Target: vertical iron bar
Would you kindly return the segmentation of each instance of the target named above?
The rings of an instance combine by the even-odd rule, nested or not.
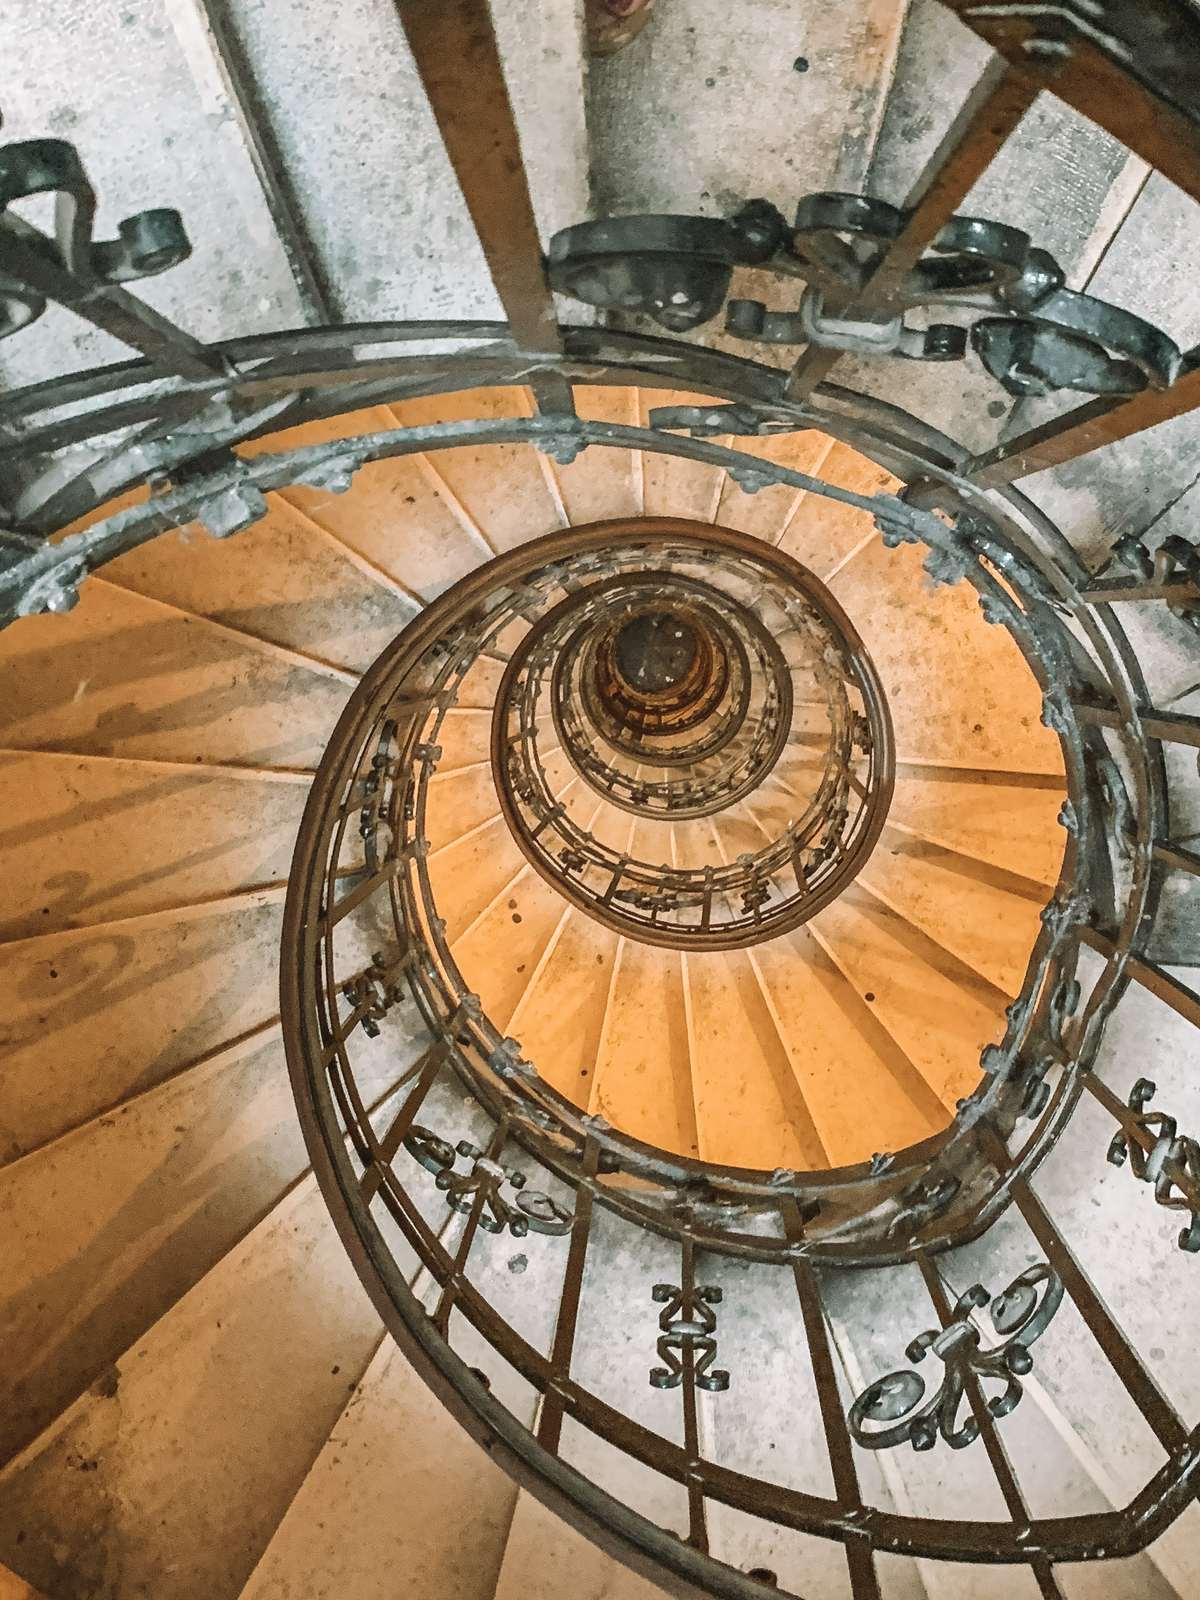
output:
[[[688,1542],[703,1554],[708,1552],[708,1541],[702,1479],[699,1475],[699,1465],[701,1457],[695,1379],[695,1353],[689,1342],[685,1340],[681,1353],[683,1373],[681,1386],[683,1406],[684,1446],[688,1464],[687,1489],[689,1524]],[[681,1285],[685,1306],[693,1305],[696,1285],[695,1268],[695,1243],[690,1233],[684,1232],[681,1237]]]
[[[860,1512],[863,1506],[851,1442],[839,1388],[816,1275],[809,1261],[798,1256],[792,1262],[794,1279],[810,1354],[835,1490],[841,1512]],[[853,1600],[880,1600],[880,1591],[869,1533],[845,1543]],[[781,1199],[780,1207],[786,1239],[795,1247],[803,1238],[803,1217],[794,1196]]]
[[[1188,1432],[1179,1416],[1142,1363],[1066,1245],[1024,1177],[1013,1180],[1012,1193],[1021,1214],[1053,1271],[1057,1274],[1096,1342],[1163,1449],[1170,1455],[1183,1450],[1188,1443]]]
[[[906,276],[994,158],[1038,94],[1038,86],[1022,78],[1000,59],[991,63],[964,104],[904,203],[908,216],[899,234],[888,246],[864,286],[837,312],[844,317],[886,317]],[[843,352],[810,344],[797,360],[785,385],[785,397],[794,402],[806,399],[828,374]]]
[[[537,1430],[538,1443],[545,1449],[556,1454],[560,1444],[563,1410],[562,1394],[556,1386],[567,1383],[573,1353],[593,1210],[593,1194],[590,1184],[598,1168],[599,1149],[594,1140],[589,1140],[584,1148],[582,1166],[583,1181],[576,1192],[576,1204],[558,1314],[550,1357],[551,1374],[548,1387],[544,1395]]]
[[[464,1230],[455,1256],[452,1274],[443,1287],[431,1320],[442,1336],[448,1340],[448,1325],[473,1242],[478,1229],[486,1194],[486,1186],[482,1183],[474,1194]],[[486,1159],[497,1161],[507,1138],[508,1118],[502,1114],[485,1151]]]
[[[363,1199],[368,1205],[382,1182],[384,1168],[398,1151],[404,1139],[410,1131],[420,1108],[446,1058],[445,1042],[438,1040],[425,1051],[419,1063],[417,1080],[379,1144],[375,1161],[362,1177],[360,1188]]]
[[[1029,1513],[1006,1450],[995,1428],[995,1421],[988,1408],[978,1378],[970,1374],[964,1379],[964,1389],[1005,1504],[1018,1532],[1030,1526]],[[924,1250],[917,1252],[915,1259],[932,1301],[935,1313],[943,1329],[954,1321],[953,1311],[940,1276]],[[1030,1566],[1044,1600],[1064,1600],[1054,1577],[1051,1565],[1044,1555],[1030,1557]]]
[[[330,325],[338,320],[331,311],[331,296],[315,262],[312,242],[304,226],[300,208],[255,85],[254,75],[229,19],[227,0],[189,0],[210,50],[213,64],[236,122],[285,255],[306,319],[311,326]]]
[[[515,341],[526,352],[559,356],[563,349],[552,294],[545,277],[539,235],[516,123],[503,70],[488,0],[396,0],[398,12],[433,112]],[[556,374],[529,378],[542,411],[573,412],[570,383]]]

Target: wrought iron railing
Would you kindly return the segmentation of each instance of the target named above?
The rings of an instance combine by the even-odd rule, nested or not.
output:
[[[709,1555],[709,1519],[730,1510],[841,1545],[855,1600],[879,1594],[878,1553],[1027,1565],[1045,1595],[1057,1594],[1054,1563],[1119,1557],[1146,1548],[1195,1496],[1200,1432],[1157,1373],[1136,1305],[1097,1290],[1059,1213],[1108,1157],[1184,1217],[1181,1261],[1199,1237],[1200,1155],[1148,1081],[1101,1057],[1107,1027],[1133,985],[1200,1027],[1200,996],[1153,955],[1163,889],[1200,866],[1179,819],[1191,779],[1170,756],[1200,748],[1200,719],[1155,704],[1120,619],[1121,605],[1164,606],[1193,619],[1200,599],[1195,549],[1125,540],[1093,571],[1014,481],[1191,410],[1200,398],[1200,360],[1145,322],[1064,288],[1056,263],[1018,230],[955,213],[1043,85],[1116,134],[1192,196],[1200,199],[1200,22],[1181,0],[1133,6],[952,5],[1000,53],[903,206],[843,194],[808,196],[792,223],[761,203],[731,221],[632,218],[570,230],[550,245],[550,282],[596,305],[648,312],[673,333],[717,315],[742,263],[807,285],[795,310],[731,301],[731,332],[803,348],[788,369],[646,334],[557,323],[486,6],[460,0],[399,8],[509,320],[329,327],[200,345],[124,287],[183,258],[187,239],[174,212],[140,213],[108,244],[91,239],[94,198],[71,148],[49,140],[0,151],[0,209],[35,191],[59,197],[54,240],[7,211],[0,218],[0,333],[19,333],[52,299],[133,346],[141,359],[35,385],[0,399],[6,524],[0,531],[0,616],[68,610],[87,572],[191,520],[224,538],[263,516],[268,490],[302,483],[343,491],[366,462],[460,445],[529,443],[560,461],[614,446],[714,464],[748,490],[783,483],[862,509],[892,542],[922,543],[932,581],[972,584],[988,621],[1007,628],[1040,686],[1064,765],[1065,861],[1002,1042],[983,1052],[981,1081],[943,1134],[860,1167],[819,1173],[741,1171],[671,1156],[623,1135],[554,1092],[484,1014],[453,962],[430,885],[423,822],[440,723],[474,654],[530,597],[524,552],[467,581],[461,613],[432,608],[385,653],[350,700],[311,792],[290,887],[282,968],[284,1025],[301,1118],[333,1217],[389,1328],[450,1409],[515,1477],[660,1583],[742,1599],[771,1592],[765,1562],[741,1572]],[[1007,1418],[1068,1324],[1152,1441],[1136,1491],[1114,1510],[1032,1512]],[[733,1266],[788,1286],[797,1362],[810,1376],[829,1488],[793,1487],[729,1464],[701,1443],[706,1408],[735,1404],[746,1374],[728,1354]],[[977,454],[899,410],[825,381],[842,351],[955,361],[972,350],[1008,392],[1081,391],[1093,398]],[[396,429],[316,446],[234,455],[234,446],[378,401],[522,383],[535,391],[535,416]],[[648,1423],[631,1392],[604,1394],[587,1351],[615,1333],[588,1293],[589,1270],[619,1226],[665,1275],[645,1278],[646,1392],[667,1397]],[[929,1513],[897,1511],[869,1463],[894,1444],[984,1452],[1005,1514],[949,1499]],[[717,441],[808,429],[848,442],[902,480],[902,494],[858,495]],[[909,1362],[942,1365],[931,1398],[913,1370],[849,1373],[847,1326],[872,1326],[858,1298],[881,1283],[895,1318],[915,1282]],[[485,1236],[505,1233],[544,1250],[546,1320],[535,1336],[492,1269]],[[629,385],[710,394],[713,405],[652,409],[644,428],[579,417],[577,384]],[[358,1067],[362,1042],[400,1018],[423,1031],[425,1050],[381,1109]],[[589,1439],[679,1491],[678,1526],[590,1466]],[[983,313],[970,325],[908,326],[911,308],[936,304]],[[61,537],[58,531],[142,483],[152,494]],[[611,531],[573,538],[603,581]],[[379,955],[364,969],[349,933],[377,935]],[[993,1298],[968,1281],[985,1246]],[[553,575],[536,603],[572,598]],[[1080,1141],[1092,1115],[1106,1128],[1098,1146]],[[429,1274],[431,1301],[411,1288],[414,1266]]]

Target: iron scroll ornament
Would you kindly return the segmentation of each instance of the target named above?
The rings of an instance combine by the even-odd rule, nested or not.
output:
[[[1065,287],[1063,269],[1021,229],[984,219],[954,216],[942,227],[928,250],[878,307],[870,307],[870,280],[909,218],[903,209],[861,195],[825,192],[800,200],[792,227],[769,201],[752,199],[730,220],[665,215],[631,216],[584,223],[559,231],[550,242],[547,273],[554,289],[602,309],[642,313],[674,333],[709,323],[726,304],[726,333],[757,342],[815,345],[866,354],[941,361],[961,359],[970,345],[990,374],[1015,396],[1042,395],[1062,388],[1097,395],[1120,395],[1169,386],[1181,371],[1182,353],[1168,336],[1138,316]],[[806,283],[797,310],[771,311],[760,301],[727,298],[735,267],[751,265]],[[968,329],[950,322],[920,328],[906,321],[906,312],[931,305],[985,312]]]
[[[970,1312],[987,1304],[992,1296],[978,1283],[959,1296],[947,1327],[923,1332],[905,1348],[909,1361],[921,1362],[930,1349],[945,1363],[942,1383],[927,1401],[925,1380],[916,1372],[898,1369],[875,1381],[855,1399],[848,1414],[850,1434],[861,1447],[878,1450],[909,1442],[915,1451],[931,1450],[939,1435],[953,1449],[965,1448],[980,1435],[980,1423],[974,1414],[958,1421],[967,1388],[989,1380],[1003,1385],[1001,1391],[985,1401],[988,1414],[997,1420],[1010,1413],[1023,1397],[1020,1378],[1033,1368],[1029,1347],[1044,1333],[1063,1299],[1063,1283],[1046,1263],[1028,1268],[991,1302],[990,1317],[1001,1343],[985,1351]]]
[[[519,1170],[502,1165],[468,1140],[460,1140],[455,1146],[424,1126],[414,1125],[403,1140],[406,1151],[434,1176],[437,1188],[445,1193],[449,1208],[466,1215],[479,1205],[479,1225],[488,1233],[498,1234],[507,1230],[513,1237],[523,1237],[531,1231],[558,1236],[570,1231],[574,1217],[546,1194],[532,1190],[525,1192],[526,1176]],[[459,1172],[454,1169],[459,1155],[470,1163],[470,1171]],[[518,1191],[514,1206],[504,1192],[506,1188]]]
[[[1178,1248],[1191,1253],[1200,1252],[1200,1212],[1190,1197],[1179,1189],[1166,1165],[1172,1162],[1195,1191],[1200,1188],[1200,1144],[1194,1138],[1179,1135],[1175,1118],[1161,1111],[1149,1112],[1146,1108],[1156,1092],[1155,1082],[1139,1077],[1130,1092],[1127,1103],[1141,1129],[1155,1137],[1154,1148],[1148,1154],[1125,1129],[1114,1135],[1107,1152],[1107,1159],[1113,1166],[1123,1166],[1128,1159],[1133,1176],[1153,1186],[1155,1199],[1161,1207],[1189,1212],[1191,1220],[1178,1234]]]
[[[64,273],[80,300],[99,289],[157,275],[179,264],[191,254],[191,245],[177,209],[157,208],[127,216],[118,223],[116,240],[99,241],[92,238],[98,201],[75,147],[57,138],[16,142],[0,149],[0,223],[40,257],[51,271]],[[14,333],[42,315],[48,299],[35,284],[4,272],[0,249],[0,339]],[[5,215],[12,202],[43,193],[55,196],[54,239],[47,239],[17,216]]]

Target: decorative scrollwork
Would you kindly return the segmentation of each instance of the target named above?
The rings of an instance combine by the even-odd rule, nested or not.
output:
[[[854,1441],[868,1449],[885,1449],[907,1442],[918,1452],[932,1448],[939,1435],[953,1449],[962,1449],[979,1437],[980,1425],[974,1414],[958,1420],[968,1384],[993,1381],[1002,1385],[1001,1391],[985,1401],[988,1413],[996,1420],[1011,1412],[1023,1396],[1019,1379],[1033,1368],[1029,1347],[1044,1333],[1063,1299],[1063,1284],[1045,1263],[1028,1268],[994,1299],[977,1283],[958,1298],[947,1327],[923,1332],[906,1347],[906,1357],[919,1363],[931,1349],[944,1363],[942,1383],[927,1401],[925,1380],[916,1372],[901,1369],[876,1380],[855,1399],[847,1416]],[[970,1319],[971,1312],[989,1303],[991,1322],[1002,1342],[983,1350],[978,1330]]]
[[[652,1299],[663,1306],[659,1319],[660,1336],[657,1342],[658,1354],[664,1365],[650,1368],[649,1385],[660,1390],[679,1387],[684,1377],[684,1355],[691,1355],[691,1381],[696,1388],[709,1392],[723,1392],[729,1388],[730,1372],[711,1366],[716,1357],[716,1315],[712,1308],[721,1302],[723,1292],[716,1286],[699,1286],[688,1292],[677,1286],[660,1283],[653,1285]]]
[[[517,1169],[500,1164],[467,1139],[453,1145],[423,1126],[414,1125],[405,1137],[404,1147],[422,1166],[435,1175],[436,1186],[446,1194],[447,1204],[458,1213],[469,1213],[479,1198],[479,1226],[494,1235],[506,1231],[515,1237],[523,1237],[531,1231],[557,1236],[569,1232],[574,1217],[541,1191],[518,1192],[513,1205],[503,1191],[507,1186],[516,1191],[525,1191],[526,1176]],[[472,1163],[469,1172],[454,1171],[459,1156]]]
[[[1126,1130],[1118,1131],[1108,1147],[1107,1160],[1116,1167],[1128,1161],[1135,1178],[1153,1185],[1156,1202],[1165,1208],[1190,1212],[1190,1223],[1178,1233],[1178,1247],[1190,1253],[1200,1252],[1200,1203],[1180,1190],[1166,1169],[1168,1163],[1174,1165],[1193,1187],[1193,1196],[1200,1195],[1200,1143],[1191,1137],[1178,1135],[1176,1119],[1161,1111],[1149,1112],[1145,1109],[1156,1092],[1155,1082],[1140,1077],[1131,1088],[1127,1103],[1136,1116],[1138,1128],[1157,1137],[1149,1154]]]
[[[370,1038],[378,1037],[380,1033],[379,1023],[395,1005],[405,999],[406,989],[401,977],[408,967],[404,957],[388,962],[382,952],[374,952],[370,966],[343,985],[341,994],[353,1010],[360,1013],[360,1022],[363,1032]]]
[[[896,1199],[898,1208],[886,1231],[887,1239],[910,1239],[927,1223],[942,1215],[950,1206],[961,1187],[961,1179],[945,1174],[930,1174],[900,1192]]]
[[[116,285],[158,274],[187,259],[192,249],[178,211],[158,207],[121,219],[114,240],[100,241],[93,238],[97,199],[74,146],[63,140],[41,139],[13,143],[0,150],[0,223],[49,257],[50,264],[69,275],[80,297],[105,285]],[[37,286],[8,273],[0,274],[0,339],[36,320],[45,309],[46,299]],[[49,240],[21,220],[2,216],[12,202],[42,193],[55,195],[55,239]]]
[[[872,304],[871,279],[908,222],[908,213],[876,198],[824,191],[801,199],[791,228],[766,200],[751,201],[729,221],[689,216],[634,216],[580,224],[562,231],[551,240],[548,274],[555,289],[602,308],[644,313],[670,331],[686,331],[714,318],[725,301],[735,266],[752,264],[807,283],[796,310],[771,310],[759,300],[731,299],[726,308],[726,332],[756,342],[811,345],[870,355],[941,361],[961,359],[970,345],[988,372],[1014,396],[1039,395],[1062,389],[1114,396],[1171,384],[1180,371],[1182,356],[1174,342],[1149,322],[1100,300],[1065,288],[1060,264],[1021,230],[987,219],[952,216],[905,277]],[[920,328],[905,321],[910,309],[940,305],[984,311],[969,329],[950,322]]]
[[[1178,534],[1165,537],[1153,553],[1143,541],[1132,534],[1127,534],[1114,541],[1109,559],[1100,571],[1106,575],[1114,568],[1132,574],[1133,582],[1128,586],[1136,590],[1138,597],[1165,600],[1169,611],[1189,627],[1200,630],[1200,542],[1194,544]],[[1122,586],[1119,582],[1105,585],[1115,598],[1121,598]]]

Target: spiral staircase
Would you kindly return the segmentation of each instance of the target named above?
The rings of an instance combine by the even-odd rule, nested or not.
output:
[[[1200,1244],[1200,958],[1196,490],[1200,21],[1185,0],[1087,6],[666,1],[625,52],[587,65],[577,5],[369,0],[344,9],[140,0],[136,10],[30,7],[9,36],[23,63],[0,145],[0,578],[4,796],[0,1597],[54,1600],[721,1596],[729,1600],[1189,1600],[1200,1593],[1200,1384],[1193,1359]]]

